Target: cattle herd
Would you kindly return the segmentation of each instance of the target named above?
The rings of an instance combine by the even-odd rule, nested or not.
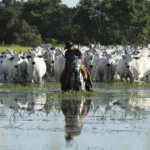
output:
[[[84,60],[82,64],[86,67],[90,74],[91,78],[93,82],[104,82],[121,81],[125,80],[132,83],[136,80],[140,81],[142,80],[148,82],[150,81],[150,52],[149,45],[146,47],[133,47],[129,45],[123,46],[119,45],[115,46],[103,46],[99,44],[89,44],[89,46],[85,46],[79,47],[83,55]],[[64,56],[65,50],[60,47],[52,47],[48,44],[44,44],[27,51],[24,53],[21,52],[17,53],[13,50],[7,50],[4,52],[0,53],[0,81],[10,83],[43,83],[43,81],[48,82],[59,82],[60,76],[63,70],[65,64],[65,60]]]

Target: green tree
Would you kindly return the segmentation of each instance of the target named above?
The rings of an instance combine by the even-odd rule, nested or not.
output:
[[[31,26],[24,20],[18,20],[15,25],[16,31],[13,32],[13,43],[14,43],[25,46],[36,46],[42,43],[42,39],[40,34],[38,34],[38,32],[35,26]]]

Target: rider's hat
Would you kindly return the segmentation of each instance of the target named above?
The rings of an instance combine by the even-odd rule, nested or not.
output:
[[[71,41],[67,41],[69,42],[66,42],[66,44],[64,48],[64,49],[68,49],[66,48],[70,47],[74,45]]]

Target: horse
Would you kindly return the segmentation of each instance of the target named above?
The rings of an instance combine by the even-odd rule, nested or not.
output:
[[[83,77],[83,70],[82,68],[84,67],[81,67],[81,60],[76,56],[74,56],[74,60],[73,61],[70,65],[66,75],[65,84],[65,89],[64,91],[76,91],[83,90],[84,92],[85,88],[86,82]]]
[[[81,61],[78,57],[74,57],[76,58],[74,59],[72,67],[73,67],[73,70],[70,82],[70,88],[72,91],[77,90],[75,91],[81,90],[85,90],[85,83],[81,70]]]

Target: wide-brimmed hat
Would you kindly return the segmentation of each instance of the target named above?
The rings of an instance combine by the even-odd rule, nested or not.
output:
[[[69,42],[66,42],[66,44],[64,48],[64,49],[68,49],[67,48],[74,45],[71,41],[67,41]]]

